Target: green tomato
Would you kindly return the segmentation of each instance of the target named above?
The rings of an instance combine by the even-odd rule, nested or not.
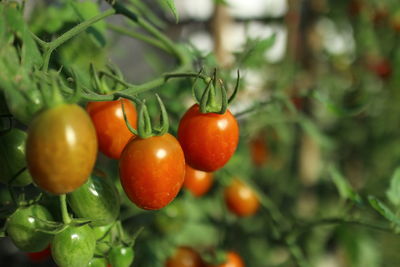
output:
[[[6,184],[24,168],[27,166],[25,158],[25,143],[27,135],[24,131],[14,128],[0,136],[0,182]],[[27,169],[18,175],[11,185],[18,186],[25,186],[31,183],[32,179]]]
[[[93,221],[90,225],[97,226],[108,225],[116,220],[119,214],[120,208],[120,200],[118,192],[113,183],[106,178],[104,178],[93,176],[82,186],[67,195],[68,202],[71,208],[78,217],[89,219]]]
[[[51,221],[53,219],[49,211],[44,207],[36,204],[28,207],[21,207],[16,210],[7,220],[6,225],[6,232],[7,234],[18,248],[24,251],[29,252],[36,252],[44,250],[49,244],[51,240],[52,235],[41,232],[36,230],[40,224],[37,219]]]
[[[28,125],[32,119],[35,114],[43,107],[43,103],[40,91],[36,88],[28,91],[29,99],[25,97],[21,94],[17,94],[8,90],[5,90],[5,98],[7,103],[8,109],[13,116],[15,118],[19,121],[26,125]]]
[[[111,265],[111,266],[116,267],[130,267],[134,259],[134,251],[132,247],[126,247],[122,245],[120,245],[113,247],[110,251],[108,258]]]
[[[97,241],[96,244],[95,254],[100,255],[104,255],[108,253],[108,252],[111,248],[112,238],[110,228],[114,225],[112,224],[108,224],[110,225],[96,227],[92,227],[93,230]]]
[[[86,267],[90,261],[93,257],[96,243],[95,236],[92,230],[89,225],[85,225],[79,227],[69,226],[64,230],[54,236],[51,247],[52,255],[55,262],[61,267]]]
[[[87,267],[106,267],[107,265],[108,264],[106,259],[104,258],[93,257],[88,264]]]

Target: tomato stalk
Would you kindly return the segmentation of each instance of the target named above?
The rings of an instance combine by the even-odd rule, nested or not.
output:
[[[59,197],[60,201],[60,205],[62,214],[62,217],[64,224],[69,224],[71,221],[71,219],[69,215],[67,205],[66,198],[66,194],[61,194]]]

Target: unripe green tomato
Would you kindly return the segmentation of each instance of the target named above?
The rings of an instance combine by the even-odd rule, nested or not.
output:
[[[89,225],[86,225],[78,227],[74,226],[69,226],[64,230],[54,236],[51,247],[52,255],[54,260],[59,267],[85,267],[88,265],[94,254],[96,243],[95,236],[92,230]]]
[[[86,183],[71,193],[67,194],[67,199],[70,206],[76,215],[82,218],[86,218],[92,220],[91,226],[100,226],[107,225],[115,221],[119,215],[120,207],[120,200],[118,192],[113,183],[109,179],[95,176],[92,176]]]
[[[36,204],[28,207],[21,207],[16,210],[7,220],[6,225],[6,232],[7,234],[18,248],[24,251],[29,252],[36,252],[44,250],[49,244],[51,240],[52,235],[38,231],[39,224],[38,219],[51,221],[53,219],[49,211],[45,207]]]
[[[6,184],[10,182],[13,177],[18,176],[12,181],[11,185],[18,186],[25,186],[31,183],[32,179],[27,169],[20,173],[19,172],[24,168],[26,168],[27,164],[25,158],[25,143],[27,135],[24,131],[14,128],[1,135],[0,136],[0,182]]]
[[[104,258],[93,257],[88,264],[87,267],[107,267],[107,263],[108,264],[106,259]]]
[[[118,246],[113,247],[110,252],[108,258],[111,265],[111,266],[116,267],[130,267],[134,259],[134,251],[132,247],[126,247],[122,245],[118,245]]]
[[[108,253],[111,248],[111,245],[112,237],[110,233],[110,228],[111,228],[113,224],[108,224],[110,225],[96,227],[92,227],[93,230],[95,234],[96,242],[97,240],[96,245],[95,253],[100,255],[104,255]]]
[[[29,100],[21,95],[19,94],[13,94],[8,92],[8,90],[5,91],[5,97],[9,111],[13,116],[15,118],[19,121],[26,125],[30,123],[34,115],[43,107],[43,103],[41,95],[38,89],[29,91]]]

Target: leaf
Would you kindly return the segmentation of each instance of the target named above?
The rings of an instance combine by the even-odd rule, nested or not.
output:
[[[56,222],[42,219],[32,216],[30,217],[32,217],[35,219],[37,226],[35,229],[35,231],[37,231],[50,234],[56,234],[62,232],[68,225],[65,224],[61,222]]]
[[[175,0],[162,0],[160,1],[159,1],[162,7],[167,6],[170,11],[171,11],[175,18],[177,24],[179,20],[179,15],[176,8],[174,1]]]
[[[384,217],[391,222],[397,225],[398,226],[400,226],[400,218],[399,218],[383,203],[375,197],[370,195],[369,197],[368,195],[368,200],[372,208],[374,209]]]
[[[274,34],[264,39],[248,39],[241,53],[236,54],[237,60],[239,65],[243,65],[249,67],[257,67],[261,65],[265,64],[265,55],[266,51],[272,47],[276,40],[276,35]]]
[[[362,200],[360,196],[356,193],[348,182],[342,175],[335,167],[330,167],[329,171],[331,175],[332,179],[336,186],[338,190],[341,197],[341,198],[346,199],[352,200],[354,202],[358,204],[362,203]]]
[[[400,167],[398,167],[395,171],[391,179],[390,186],[386,193],[386,194],[388,198],[391,203],[397,206],[400,205]]]

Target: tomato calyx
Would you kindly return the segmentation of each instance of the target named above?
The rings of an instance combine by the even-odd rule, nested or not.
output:
[[[240,77],[240,73],[238,69],[237,74],[237,78],[235,87],[234,87],[232,95],[228,99],[227,94],[227,90],[222,79],[217,77],[217,69],[214,69],[213,75],[207,79],[202,78],[205,83],[206,81],[206,86],[200,98],[195,92],[195,87],[196,83],[202,72],[201,69],[192,87],[192,94],[199,105],[201,113],[209,113],[224,114],[227,109],[229,104],[233,101],[236,96],[239,87]],[[217,104],[216,102],[217,92],[218,88],[220,93],[220,99],[221,103]]]
[[[138,126],[136,130],[132,127],[127,119],[123,103],[122,104],[124,119],[129,129],[133,134],[138,136],[143,139],[145,139],[154,136],[161,136],[167,133],[169,128],[169,123],[168,114],[164,105],[160,97],[156,94],[157,101],[159,105],[161,111],[160,126],[158,127],[153,127],[151,121],[146,104],[145,100],[141,101],[136,98],[133,98],[138,105],[139,106],[138,111]]]

